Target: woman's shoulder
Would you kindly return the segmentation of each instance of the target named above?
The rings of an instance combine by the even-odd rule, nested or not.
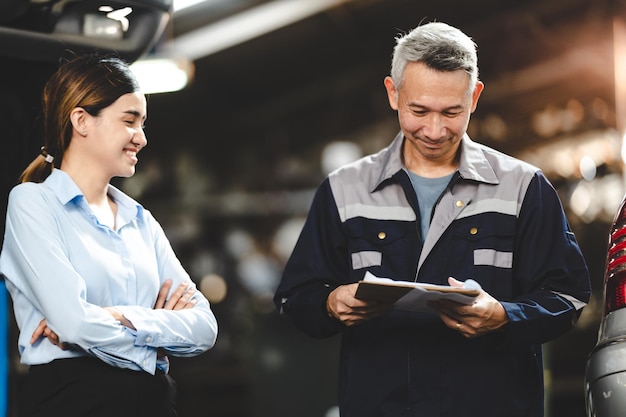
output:
[[[9,194],[10,198],[32,198],[42,194],[44,188],[42,183],[26,182],[14,186],[11,190]]]
[[[50,190],[42,183],[24,182],[13,187],[9,193],[8,206],[9,208],[14,206],[26,209],[30,211],[41,203],[48,200],[47,194]]]

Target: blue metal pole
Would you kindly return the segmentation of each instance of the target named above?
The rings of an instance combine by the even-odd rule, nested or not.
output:
[[[8,300],[8,292],[6,288],[6,284],[4,280],[0,279],[0,416],[5,417],[7,416],[9,389],[8,385],[9,363],[8,341],[9,325],[9,316],[8,311],[9,307]]]

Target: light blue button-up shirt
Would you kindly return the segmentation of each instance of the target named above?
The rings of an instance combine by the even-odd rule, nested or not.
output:
[[[29,365],[47,363],[55,359],[92,355],[113,366],[145,371],[154,374],[156,369],[168,372],[168,361],[157,358],[157,349],[161,348],[175,356],[193,356],[210,349],[217,338],[217,323],[208,301],[198,290],[194,296],[198,303],[193,308],[180,310],[153,309],[159,290],[166,279],[173,279],[172,290],[182,282],[193,284],[174,253],[161,227],[148,210],[113,186],[109,186],[109,195],[117,204],[116,231],[99,223],[79,188],[65,172],[55,169],[43,183],[24,183],[14,187],[9,196],[4,243],[0,257],[0,273],[5,276],[7,287],[12,297],[16,319],[20,332],[18,343],[22,362]],[[43,318],[62,341],[73,345],[72,350],[62,350],[44,338],[31,345],[30,340],[32,333]],[[136,331],[123,326],[102,307],[116,307],[133,324]]]

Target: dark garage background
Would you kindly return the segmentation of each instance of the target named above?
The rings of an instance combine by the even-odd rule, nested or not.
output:
[[[233,44],[190,57],[195,69],[193,81],[182,91],[149,96],[148,147],[142,152],[136,177],[116,183],[152,211],[162,224],[193,279],[211,294],[226,288],[224,297],[215,296],[213,304],[221,329],[216,348],[194,359],[174,360],[172,373],[179,383],[180,417],[330,417],[334,415],[338,339],[312,340],[296,332],[271,306],[271,297],[309,204],[312,193],[334,161],[342,161],[378,150],[390,141],[398,129],[394,113],[389,109],[382,81],[387,72],[395,37],[424,21],[439,20],[460,27],[478,43],[481,78],[487,85],[468,132],[474,139],[538,165],[547,173],[559,192],[591,270],[594,298],[573,331],[545,346],[548,417],[584,417],[583,379],[585,360],[595,342],[601,305],[601,288],[608,229],[624,190],[620,152],[623,117],[619,91],[622,74],[615,69],[621,45],[614,29],[626,16],[626,3],[616,0],[530,0],[526,2],[438,0],[338,0],[308,16]],[[1,54],[7,45],[0,34],[0,205],[4,211],[6,196],[24,167],[38,152],[41,142],[38,122],[39,100],[42,84],[55,67],[55,61]],[[211,0],[174,14],[159,44],[172,44],[199,31],[274,2],[256,0]],[[25,370],[15,352],[15,327],[10,325],[9,400],[13,398]]]

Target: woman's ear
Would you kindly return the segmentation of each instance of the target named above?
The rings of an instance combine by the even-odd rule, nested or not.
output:
[[[77,133],[81,136],[87,136],[87,122],[86,124],[87,115],[86,111],[80,107],[75,107],[70,114],[70,120],[73,127],[73,131]]]

